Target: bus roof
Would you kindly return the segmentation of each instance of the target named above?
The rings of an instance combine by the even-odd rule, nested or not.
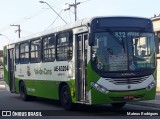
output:
[[[125,19],[130,18],[136,18],[149,20],[151,19],[141,17],[125,16],[99,16],[97,17],[92,17],[86,18],[79,20],[76,21],[62,26],[57,27],[52,29],[46,30],[36,33],[33,34],[26,37],[20,38],[13,42],[10,43],[8,43],[12,45],[16,43],[21,42],[32,39],[47,35],[54,33],[56,33],[62,31],[69,30],[69,29],[78,27],[83,26],[88,26],[88,23],[91,23],[93,19],[100,18],[127,18]]]

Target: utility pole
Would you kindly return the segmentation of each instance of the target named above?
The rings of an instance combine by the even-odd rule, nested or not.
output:
[[[21,33],[20,25],[13,25],[15,24],[9,26],[14,26],[18,27],[18,31],[17,29],[18,33],[18,37],[20,38],[20,31]]]
[[[77,6],[81,3],[83,2],[78,2],[75,0],[75,2],[76,3],[72,4],[65,3],[69,5],[68,8],[65,9],[65,11],[70,10],[71,7],[74,7],[75,20],[76,22],[77,20]]]
[[[75,9],[74,13],[75,11],[75,22],[77,19],[77,5],[81,4],[80,3],[79,1],[77,4],[76,0],[75,0],[75,4],[73,4],[73,6]]]

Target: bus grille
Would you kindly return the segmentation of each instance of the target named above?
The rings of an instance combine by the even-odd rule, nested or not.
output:
[[[141,83],[147,79],[149,77],[147,76],[143,77],[139,77],[133,78],[118,78],[114,79],[116,78],[105,79],[108,81],[114,84],[119,85],[133,84],[136,84]]]

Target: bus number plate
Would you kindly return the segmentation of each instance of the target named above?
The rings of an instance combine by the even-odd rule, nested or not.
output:
[[[132,95],[126,95],[125,97],[124,95],[124,100],[133,100],[135,97]]]

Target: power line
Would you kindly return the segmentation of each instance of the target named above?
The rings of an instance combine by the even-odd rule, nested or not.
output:
[[[18,20],[11,23],[12,24],[20,24],[29,20],[30,20],[35,17],[41,14],[42,14],[48,10],[49,9],[45,10],[47,9],[43,9],[43,12],[42,9],[38,9],[40,10],[36,10],[36,11],[31,13],[31,14],[24,17]],[[2,32],[8,30],[10,28],[10,24],[5,26],[4,26],[0,28],[0,32]],[[53,5],[55,7],[59,9],[60,9],[62,8],[58,8],[58,4],[59,5],[65,2],[67,0],[62,0],[64,1],[59,1],[59,2]]]
[[[70,9],[69,11],[69,15],[70,21],[71,23],[71,18],[70,11],[72,12]]]
[[[63,9],[58,6],[62,4],[63,5],[64,5],[64,1],[67,1],[65,0],[61,1],[60,2],[55,4],[55,1],[53,5],[52,3],[51,6],[57,9],[61,9],[59,10]],[[48,9],[50,8],[45,8]]]
[[[34,33],[29,31],[23,30],[21,30],[21,34],[26,34],[29,35]]]
[[[42,1],[39,1],[40,3],[44,3],[50,7],[52,11],[53,10],[61,19],[62,20],[67,24],[67,22],[55,11],[51,5],[46,2]]]
[[[47,29],[53,25],[58,18],[59,16],[57,14],[57,17],[55,19],[52,23],[52,24],[49,25],[46,29]],[[60,15],[62,13],[63,9],[62,9],[59,14]]]
[[[65,4],[63,3],[67,0],[62,0],[64,1],[60,0],[60,2],[56,4],[55,1],[53,5],[53,6],[57,6],[61,4]]]
[[[38,16],[46,12],[47,10],[48,12],[48,9],[44,9],[43,8],[39,9],[29,14],[24,17],[23,17],[20,19],[11,23],[12,24],[21,24],[29,20],[33,19],[33,18]],[[61,6],[63,3],[63,6],[66,0],[61,0],[58,2],[55,3],[57,4],[53,3],[55,4],[51,6],[54,6],[54,8],[61,9],[62,9],[62,7],[60,8],[60,4]],[[10,29],[11,28],[10,25],[10,24],[3,27],[0,28],[0,32],[2,32]],[[53,20],[52,24],[50,24],[48,28],[52,26],[56,21],[58,18],[57,16],[54,21]],[[21,37],[21,34],[19,33],[22,33],[22,29],[21,31],[20,29],[16,31],[18,31],[18,37]],[[62,12],[61,10],[59,14],[63,13]]]
[[[84,3],[90,1],[92,0],[85,0],[87,1],[83,1],[80,3]]]
[[[46,12],[46,10],[40,11],[38,10],[36,11],[30,15],[28,15],[14,22],[11,23],[13,24],[20,24],[33,18],[45,12]],[[7,25],[5,26],[1,28],[0,27],[0,32],[7,30],[10,28],[10,25]]]

